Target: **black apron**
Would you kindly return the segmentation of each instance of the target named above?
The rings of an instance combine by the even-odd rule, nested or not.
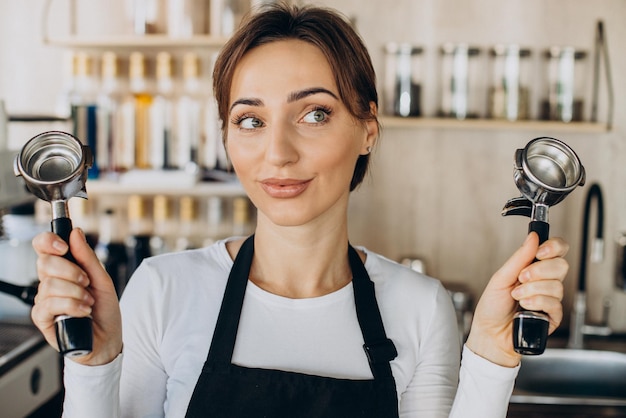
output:
[[[241,311],[254,250],[254,234],[244,242],[236,258],[227,283],[208,356],[192,396],[187,412],[187,417],[270,418],[366,417],[387,418],[398,417],[398,403],[395,383],[389,362],[397,356],[394,344],[386,336],[374,292],[374,287],[356,251],[350,245],[348,255],[353,277],[353,285],[358,321],[365,341],[364,348],[374,379],[355,380],[333,378],[286,371],[243,367],[231,363]]]

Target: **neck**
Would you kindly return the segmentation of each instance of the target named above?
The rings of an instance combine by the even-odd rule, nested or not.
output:
[[[307,226],[297,227],[281,227],[266,221],[261,214],[255,234],[255,254],[251,269],[250,278],[256,285],[272,293],[291,298],[307,298],[325,295],[341,288],[350,282],[352,276],[347,256],[348,241],[347,222],[336,223],[327,228]]]

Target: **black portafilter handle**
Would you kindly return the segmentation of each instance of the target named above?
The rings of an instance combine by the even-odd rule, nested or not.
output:
[[[513,345],[516,352],[523,355],[541,355],[545,350],[548,338],[549,324],[549,317],[545,312],[525,310],[521,309],[515,314],[513,322]],[[539,237],[539,245],[547,240],[549,236],[549,223],[535,220],[530,222],[528,231],[537,233]]]
[[[55,318],[55,327],[58,346],[61,354],[68,357],[76,357],[88,354],[92,351],[93,341],[93,331],[92,320],[90,316],[77,318],[66,315],[60,315]],[[69,245],[69,238],[73,227],[71,219],[67,217],[60,217],[52,220],[51,225],[52,232],[58,235]],[[64,257],[70,261],[77,263],[70,251],[68,250]]]
[[[32,306],[34,305],[34,300],[38,290],[38,288],[36,285],[26,286],[20,286],[0,280],[0,293],[8,294],[15,297],[19,299],[26,304]]]

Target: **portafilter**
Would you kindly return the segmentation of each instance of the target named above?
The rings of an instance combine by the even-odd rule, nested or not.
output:
[[[540,137],[532,140],[522,149],[516,150],[514,160],[514,182],[523,196],[508,200],[502,211],[502,215],[520,215],[530,217],[529,232],[538,233],[540,245],[549,238],[549,224],[548,219],[549,207],[558,204],[572,191],[585,183],[585,170],[575,152],[567,145],[558,139],[547,137]],[[543,312],[524,310],[520,308],[513,318],[513,344],[516,352],[526,355],[538,355],[544,352],[547,341],[549,326],[549,316]]]
[[[52,215],[51,230],[69,244],[69,238],[72,228],[67,201],[74,196],[87,198],[85,183],[88,169],[92,166],[93,159],[91,150],[72,135],[58,131],[48,131],[40,134],[28,140],[14,160],[14,175],[23,177],[28,190],[40,199],[50,202]],[[76,318],[66,315],[55,317],[56,337],[61,354],[70,357],[82,356],[91,352],[93,335],[91,317]],[[70,261],[76,262],[69,250],[64,257]]]

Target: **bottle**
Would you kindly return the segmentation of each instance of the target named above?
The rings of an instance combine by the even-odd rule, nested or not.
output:
[[[151,256],[151,252],[150,243],[152,227],[148,214],[148,210],[145,198],[139,195],[131,195],[128,200],[128,235],[126,241],[128,260],[128,276],[130,277],[144,259]]]
[[[120,223],[116,213],[113,209],[107,208],[100,217],[99,232],[98,241],[95,247],[95,253],[98,258],[111,278],[115,287],[119,299],[127,282],[128,278],[127,268],[128,260],[126,246],[120,232],[119,223]]]
[[[122,102],[125,89],[119,73],[120,64],[118,56],[113,52],[108,51],[102,54],[101,63],[101,70],[100,89],[97,100],[97,116],[98,142],[97,146],[98,164],[100,171],[100,175],[106,177],[112,177],[118,170],[118,163],[116,159],[120,152],[115,150],[119,147],[120,137],[120,107]]]
[[[204,0],[167,0],[167,35],[173,38],[190,37],[194,35],[207,33],[207,24],[209,2]]]
[[[203,170],[209,171],[219,168],[225,170],[229,168],[230,162],[222,145],[222,132],[221,123],[217,107],[217,101],[212,93],[212,89],[208,88],[204,90],[208,92],[204,106],[203,117],[202,140],[200,147],[200,165]],[[213,55],[210,60],[214,64],[217,55]]]
[[[73,66],[72,70],[73,78],[73,88],[70,94],[71,117],[73,128],[73,135],[86,145],[90,146],[93,157],[93,165],[88,171],[88,178],[97,178],[99,171],[99,161],[97,151],[97,124],[96,107],[98,86],[94,70],[93,60],[91,56],[84,52],[77,52],[73,57]]]
[[[177,104],[177,130],[176,139],[177,141],[176,154],[174,166],[179,169],[183,169],[190,172],[195,172],[198,168],[198,149],[201,143],[202,131],[202,117],[205,100],[201,91],[208,90],[208,88],[202,86],[200,78],[200,64],[199,57],[194,53],[186,53],[183,58],[183,88]]]
[[[89,199],[77,198],[68,200],[69,211],[72,215],[72,219],[74,227],[80,227],[85,235],[87,241],[92,248],[95,248],[99,239],[99,229],[98,220],[95,212],[96,206],[93,200]]]
[[[133,168],[150,168],[149,159],[149,145],[150,141],[149,130],[149,111],[152,99],[147,76],[145,56],[139,52],[132,52],[129,59],[129,94],[125,97],[122,107],[122,135],[119,160],[121,169],[126,170]]]
[[[176,242],[176,250],[179,251],[190,249],[198,248],[201,242],[199,234],[200,229],[198,219],[198,202],[194,197],[188,196],[182,196],[179,200],[179,226],[180,232]]]
[[[234,197],[232,203],[233,207],[232,226],[232,233],[236,236],[248,236],[251,232],[252,226],[250,214],[250,203],[248,199],[244,197]]]
[[[62,118],[70,118],[71,114],[71,106],[70,101],[72,92],[74,88],[74,77],[73,72],[75,51],[67,50],[63,52],[62,62],[63,71],[62,72],[63,76],[61,81],[60,92],[57,96],[55,103],[55,114]]]
[[[210,196],[207,200],[206,225],[206,237],[203,242],[203,246],[209,246],[221,239],[223,239],[230,235],[232,228],[225,214],[224,207],[225,203],[223,198],[219,196]]]
[[[166,52],[161,52],[157,54],[156,63],[156,85],[155,94],[150,109],[150,166],[155,169],[164,169],[172,166],[171,162],[172,156],[172,147],[175,142],[173,137],[174,121],[174,89],[172,55]]]
[[[218,37],[229,37],[239,26],[244,15],[250,10],[251,4],[251,0],[216,0],[210,2],[210,13],[209,11],[210,20],[209,24],[211,35]]]
[[[151,255],[156,255],[163,254],[174,250],[176,244],[172,242],[176,228],[176,225],[173,219],[172,203],[171,199],[164,195],[158,195],[154,197],[153,204],[153,234],[150,240]]]
[[[166,11],[161,0],[125,0],[126,17],[130,25],[134,35],[144,35],[166,33]]]

